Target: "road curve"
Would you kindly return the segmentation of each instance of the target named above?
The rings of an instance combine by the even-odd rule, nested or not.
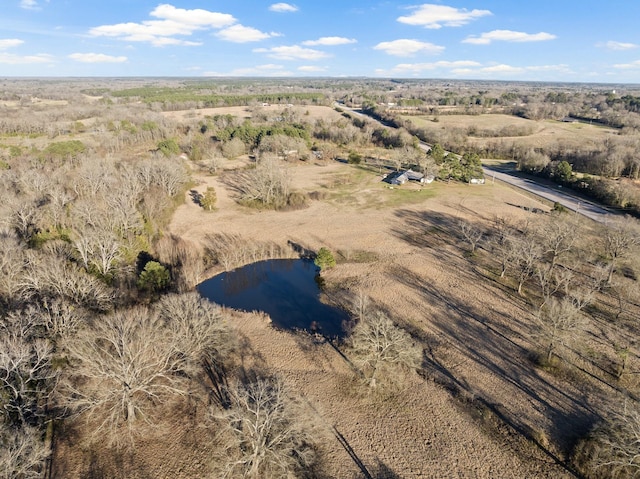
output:
[[[557,202],[568,209],[600,223],[605,223],[613,219],[614,215],[605,209],[590,201],[582,199],[564,191],[560,185],[553,187],[549,187],[538,183],[533,180],[510,174],[487,166],[482,166],[486,179],[497,179],[512,186],[522,189],[528,192],[553,202]],[[341,108],[359,116],[366,116],[388,128],[392,129],[375,118],[371,117],[360,110],[348,107],[342,104],[334,103],[334,106]],[[424,142],[420,142],[419,147],[428,153],[432,146]]]
[[[494,178],[511,185],[527,191],[550,201],[559,203],[568,209],[576,212],[597,222],[605,223],[613,218],[613,214],[594,203],[577,197],[564,191],[562,187],[558,185],[553,187],[540,184],[533,180],[513,175],[487,166],[483,166],[484,173],[487,181]]]

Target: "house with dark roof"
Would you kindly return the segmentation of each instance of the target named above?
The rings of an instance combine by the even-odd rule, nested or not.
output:
[[[430,183],[434,180],[434,176],[429,176],[425,177],[425,175],[421,173],[408,169],[394,172],[387,175],[382,180],[393,185],[401,185],[409,181],[415,181],[421,183]]]

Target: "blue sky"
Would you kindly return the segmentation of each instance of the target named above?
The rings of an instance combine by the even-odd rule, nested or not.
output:
[[[265,76],[345,76],[556,81],[610,83],[640,83],[640,0],[478,0],[421,2],[346,0],[299,0],[292,2],[245,0],[179,0],[164,2],[141,0],[0,0],[0,76]]]

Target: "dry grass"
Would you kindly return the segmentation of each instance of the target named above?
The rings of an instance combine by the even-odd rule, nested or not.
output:
[[[569,147],[580,147],[600,145],[607,138],[618,133],[616,129],[582,123],[568,123],[552,120],[535,121],[509,115],[499,114],[483,114],[481,115],[444,115],[438,116],[438,122],[432,122],[433,116],[403,116],[407,120],[411,120],[415,126],[420,127],[437,128],[445,130],[450,129],[461,129],[465,131],[471,128],[498,131],[506,127],[528,128],[532,133],[526,136],[477,138],[470,134],[468,144],[480,147],[500,141],[522,146],[535,148],[546,147],[561,143]]]
[[[561,457],[575,435],[590,419],[589,407],[602,399],[595,391],[586,397],[583,392],[548,373],[535,369],[528,357],[533,346],[527,338],[531,316],[525,303],[506,288],[479,273],[451,233],[460,218],[488,227],[496,214],[520,221],[532,215],[522,207],[548,209],[535,200],[498,184],[479,186],[434,183],[421,192],[404,187],[392,190],[380,185],[380,177],[352,166],[334,162],[325,166],[306,164],[292,167],[294,188],[303,191],[328,191],[323,200],[313,201],[307,209],[289,212],[255,211],[240,207],[218,177],[202,177],[199,189],[214,185],[218,194],[218,210],[207,215],[191,202],[179,208],[169,229],[174,233],[196,242],[214,231],[284,244],[289,240],[316,250],[325,245],[334,251],[354,252],[376,261],[344,261],[324,276],[328,284],[340,287],[329,291],[329,298],[345,304],[350,294],[364,290],[377,305],[413,334],[425,349],[425,379],[412,375],[402,391],[380,398],[354,393],[354,374],[339,355],[326,344],[307,343],[297,336],[274,330],[254,318],[238,315],[234,321],[265,369],[283,376],[305,397],[326,423],[335,425],[370,471],[392,471],[399,477],[444,477],[453,474],[464,477],[563,477],[569,474],[554,463],[554,454]],[[336,440],[324,446],[330,477],[358,477],[358,469]],[[467,412],[464,404],[481,405],[480,413]],[[458,397],[477,398],[454,407]]]
[[[196,121],[205,118],[206,116],[225,115],[231,115],[240,119],[247,119],[252,117],[252,111],[253,107],[238,106],[227,107],[196,109],[163,112],[162,115],[176,121]],[[310,105],[308,106],[301,106],[295,105],[291,107],[284,105],[271,105],[262,107],[254,107],[259,111],[271,115],[275,115],[282,111],[286,108],[290,108],[294,113],[301,117],[313,122],[318,119],[322,119],[327,121],[336,120],[342,118],[341,114],[330,107]]]

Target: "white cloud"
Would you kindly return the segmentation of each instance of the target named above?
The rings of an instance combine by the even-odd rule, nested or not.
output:
[[[599,47],[617,51],[631,50],[637,48],[638,48],[639,44],[621,42],[613,41],[608,41],[605,43],[599,43],[595,45]]]
[[[493,41],[520,42],[529,42],[546,41],[555,39],[557,35],[550,34],[545,32],[541,32],[533,34],[508,30],[494,30],[494,31],[483,33],[479,36],[471,36],[462,41],[462,43],[479,44],[489,44]]]
[[[541,71],[545,72],[552,71],[566,73],[573,73],[567,64],[558,64],[556,65],[550,65],[530,66],[524,67],[529,71]]]
[[[3,51],[21,45],[25,42],[19,39],[0,39],[0,64],[22,64],[45,63],[53,63],[55,58],[47,54],[41,54],[22,56],[5,52]]]
[[[440,62],[422,63],[415,63],[411,64],[405,63],[396,65],[393,69],[393,71],[398,72],[406,71],[417,72],[428,70],[457,68],[468,67],[477,67],[482,65],[480,63],[473,61],[438,61]]]
[[[316,40],[310,40],[302,42],[303,45],[310,46],[335,46],[340,45],[357,43],[357,40],[344,37],[332,36],[327,37],[322,37]]]
[[[624,70],[633,69],[640,69],[640,60],[637,60],[630,63],[620,64],[616,64],[612,66],[617,69],[626,69]]]
[[[230,42],[239,43],[244,43],[260,41],[262,40],[280,35],[276,33],[266,33],[254,28],[241,25],[242,24],[236,24],[219,31],[216,35],[217,37]]]
[[[328,58],[330,55],[324,52],[318,50],[301,47],[297,45],[285,46],[275,47],[268,49],[264,48],[254,49],[253,51],[257,53],[265,53],[272,58],[284,60],[309,60],[313,61]]]
[[[194,42],[173,38],[178,35],[188,36],[199,30],[217,29],[233,25],[237,21],[232,15],[199,9],[188,10],[179,8],[166,4],[160,4],[149,15],[161,20],[147,20],[140,23],[132,22],[99,26],[90,29],[89,34],[93,36],[100,36],[113,37],[121,40],[135,42],[148,42],[155,46],[179,45],[186,46],[197,46],[203,44],[199,42]]]
[[[18,46],[24,43],[24,41],[19,39],[0,39],[0,50],[6,50],[6,49]]]
[[[443,5],[427,4],[420,5],[422,6],[411,7],[414,11],[410,15],[398,17],[397,21],[405,24],[421,26],[431,29],[438,29],[443,26],[450,27],[458,27],[466,24],[475,19],[492,14],[489,10],[479,10],[475,9],[470,11],[466,9],[460,9]]]
[[[479,72],[488,73],[500,73],[498,74],[508,73],[512,74],[515,73],[522,73],[526,69],[519,67],[515,67],[510,65],[504,64],[500,64],[486,67],[484,67],[478,70]]]
[[[276,3],[269,6],[269,10],[274,12],[285,13],[290,12],[294,12],[298,11],[298,7],[294,5],[286,3],[280,2],[282,3]]]
[[[375,72],[380,75],[396,75],[411,74],[416,75],[424,71],[443,70],[451,70],[452,73],[457,69],[467,68],[469,71],[473,71],[468,67],[479,67],[483,65],[477,61],[465,60],[459,60],[457,61],[444,61],[415,63],[404,63],[398,64],[390,70],[379,69]]]
[[[309,66],[301,66],[297,68],[298,71],[305,72],[322,72],[327,70],[327,68],[326,67],[316,66],[311,65]]]
[[[154,46],[162,47],[165,46],[200,46],[204,43],[182,40],[178,39],[169,37],[153,37],[146,40],[142,37],[140,37],[135,41],[146,41],[150,42]],[[130,40],[134,42],[133,37],[130,37]]]
[[[20,7],[24,9],[31,10],[40,10],[40,7],[37,0],[21,0],[20,3]]]
[[[51,55],[45,54],[41,54],[22,56],[6,53],[0,53],[0,64],[10,64],[14,65],[19,64],[32,64],[53,63],[54,59]]]
[[[388,42],[382,42],[372,48],[376,50],[380,50],[390,55],[399,56],[411,56],[417,53],[423,53],[433,55],[438,54],[444,51],[445,47],[426,42],[422,42],[417,40],[407,39],[400,39]]]
[[[450,71],[451,74],[458,76],[464,76],[472,74],[475,70],[468,68],[455,68]]]
[[[191,25],[195,27],[200,27],[205,26],[213,28],[220,28],[234,24],[236,20],[232,15],[223,13],[213,12],[202,9],[194,9],[190,10],[178,8],[168,4],[160,4],[150,14],[151,16],[185,25]]]
[[[124,63],[129,59],[125,56],[113,56],[97,53],[74,53],[69,55],[69,59],[70,58],[79,62],[88,63]]]

